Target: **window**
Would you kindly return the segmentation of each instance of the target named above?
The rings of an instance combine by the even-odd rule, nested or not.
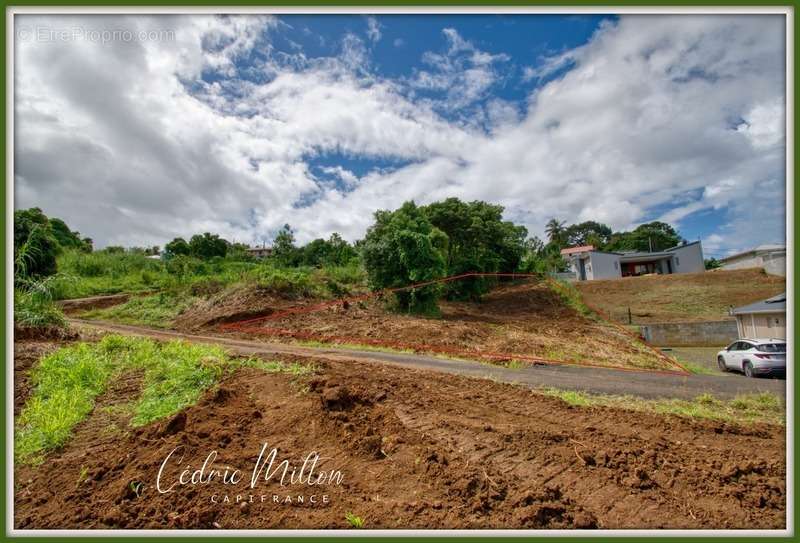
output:
[[[676,256],[675,259],[677,267],[678,265],[679,267],[680,263],[679,257]]]
[[[614,261],[614,269],[618,269],[619,267],[619,263],[618,261]]]
[[[762,352],[777,353],[782,353],[786,351],[786,343],[771,343],[769,344],[763,344],[756,346],[757,350]]]

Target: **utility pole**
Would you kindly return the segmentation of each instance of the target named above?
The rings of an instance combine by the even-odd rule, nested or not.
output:
[[[650,237],[648,237],[649,245],[649,252],[653,253],[652,244],[652,238]]]

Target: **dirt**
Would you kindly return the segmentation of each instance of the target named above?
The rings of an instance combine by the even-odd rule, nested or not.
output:
[[[133,430],[125,406],[138,395],[139,378],[134,374],[118,381],[99,399],[91,416],[77,427],[73,440],[36,467],[16,467],[14,525],[23,528],[348,528],[346,513],[362,517],[367,528],[784,528],[786,497],[785,429],[767,425],[742,426],[606,408],[577,408],[513,385],[351,361],[296,359],[317,368],[313,375],[302,377],[241,369],[204,395],[198,404],[171,418]],[[339,484],[285,484],[261,479],[253,490],[246,484],[263,444],[278,448],[276,464],[285,458],[297,467],[312,450],[322,455],[315,474],[338,470],[343,477]],[[215,469],[241,468],[245,481],[226,485],[218,478],[209,484],[179,485],[164,495],[155,487],[161,462],[179,444],[184,458],[171,457],[161,479],[165,488],[175,482],[181,468],[199,469],[209,452],[216,450]],[[228,496],[233,503],[212,503],[212,497]],[[236,503],[236,495],[245,495],[246,504]]]
[[[588,305],[599,310],[618,322],[627,323],[629,307],[634,324],[723,320],[732,318],[728,313],[729,308],[742,306],[771,297],[786,290],[786,278],[767,274],[761,269],[718,270],[694,274],[657,275],[617,279],[577,282],[576,286]]]
[[[125,303],[130,299],[131,295],[127,293],[98,296],[76,299],[62,300],[57,303],[66,314],[71,315],[90,310],[97,309],[102,309]]]
[[[179,323],[179,327],[191,318],[208,326],[221,324],[223,307],[225,312],[224,323],[248,320],[246,314],[278,317],[251,324],[239,330],[249,336],[370,345],[423,352],[436,352],[470,358],[485,358],[493,362],[507,363],[512,360],[533,363],[532,358],[594,365],[660,369],[676,369],[629,335],[601,321],[583,316],[569,306],[543,282],[525,281],[496,287],[479,302],[440,301],[441,318],[431,318],[400,314],[387,310],[387,300],[372,300],[344,303],[326,309],[280,316],[285,309],[312,306],[316,302],[275,303],[274,298],[253,296],[219,304],[210,303],[192,308]]]
[[[298,303],[296,299],[278,296],[268,289],[250,285],[239,285],[197,302],[177,317],[174,323],[176,329],[184,331],[194,331],[222,324],[270,315],[278,310],[287,308]]]

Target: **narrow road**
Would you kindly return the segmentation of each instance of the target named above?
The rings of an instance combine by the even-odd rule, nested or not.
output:
[[[632,371],[574,366],[536,366],[520,369],[511,369],[480,362],[448,359],[419,354],[384,352],[334,347],[314,347],[281,343],[270,343],[217,336],[189,334],[168,330],[160,330],[143,327],[77,319],[69,319],[72,324],[116,333],[161,339],[182,339],[191,342],[217,344],[241,355],[263,355],[287,354],[343,361],[354,360],[488,379],[534,388],[547,387],[604,394],[631,395],[647,398],[676,398],[691,399],[703,393],[710,393],[719,398],[730,398],[742,393],[770,392],[785,397],[786,383],[782,380],[746,378],[742,376],[684,375],[665,374],[645,371]]]

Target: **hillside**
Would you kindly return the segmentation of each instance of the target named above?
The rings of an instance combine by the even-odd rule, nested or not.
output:
[[[627,322],[630,307],[634,324],[665,322],[719,320],[729,318],[728,311],[731,306],[738,307],[784,292],[786,288],[785,278],[766,274],[758,268],[745,270],[717,271],[696,274],[660,275],[580,282],[576,285],[588,305],[604,312],[618,322]]]

